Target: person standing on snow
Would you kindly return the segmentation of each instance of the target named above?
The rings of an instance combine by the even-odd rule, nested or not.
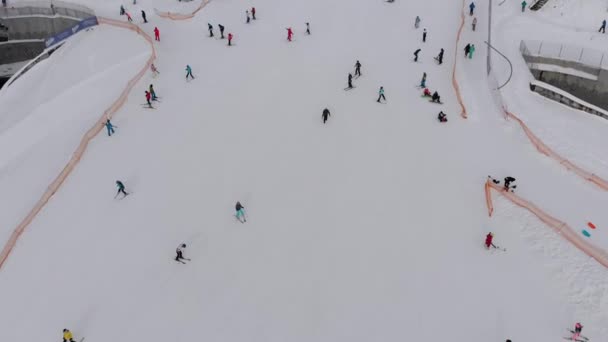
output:
[[[464,49],[465,53],[465,58],[468,57],[470,51],[471,45],[468,43],[465,47]]]
[[[75,342],[73,338],[73,336],[70,330],[66,329],[63,329],[63,342]]]
[[[386,100],[384,93],[384,89],[382,85],[379,90],[379,96],[377,100],[378,103],[381,103],[381,99],[384,99],[385,102]]]
[[[233,35],[234,34],[230,33],[228,35],[228,46],[229,46],[233,45],[230,43],[232,43]]]
[[[150,92],[146,90],[145,92],[145,96],[147,103],[150,109],[151,107],[152,109],[151,98],[151,94]]]
[[[254,20],[256,20],[256,11],[255,7],[252,7],[251,12],[253,21]]]
[[[352,89],[353,87],[352,83],[352,79],[353,77],[351,73],[349,73],[348,76],[348,85],[347,89]]]
[[[160,33],[158,28],[156,26],[154,29],[155,39],[156,41],[160,41]]]
[[[322,115],[323,121],[324,125],[328,119],[329,115],[330,117],[330,112],[326,107],[323,111]]]
[[[249,10],[246,10],[246,23],[250,23],[250,19]]]
[[[420,83],[420,87],[422,88],[426,88],[426,80],[427,76],[426,72],[423,72],[423,75]]]
[[[186,79],[187,81],[189,76],[193,79],[195,78],[192,73],[192,70],[190,66],[188,65],[187,64],[185,71],[186,69]],[[229,34],[229,38],[230,40],[230,36]]]
[[[146,14],[144,10],[141,10],[141,14],[144,21],[144,23],[147,23],[148,22],[146,16]]]
[[[421,20],[419,16],[416,16],[415,21],[415,28],[418,29],[419,27],[419,23],[420,25]]]
[[[152,84],[150,84],[149,89],[150,95],[151,93],[151,98],[153,101],[157,101],[158,99],[155,92]]]
[[[125,190],[125,186],[124,185],[120,180],[117,180],[116,183],[118,190],[116,196],[115,194],[115,198],[121,193],[124,195],[123,198],[129,195]]]
[[[355,66],[355,76],[357,76],[357,77],[361,76],[361,64],[357,59]]]
[[[417,62],[418,60],[418,55],[421,50],[420,48],[418,49],[414,52],[415,59],[414,57],[414,62]]]
[[[176,254],[175,261],[180,262],[184,264],[186,264],[183,260],[191,261],[190,260],[190,259],[184,257],[183,255],[183,251],[186,247],[186,244],[181,243],[176,249]]]
[[[447,122],[448,121],[447,119],[447,115],[441,111],[438,114],[438,120],[443,123]]]
[[[209,37],[214,37],[213,30],[213,26],[209,23],[208,22]]]
[[[445,49],[441,48],[440,52],[436,58],[436,59],[440,65],[441,65],[443,61],[444,50]]]
[[[310,23],[306,22],[306,32],[309,36],[311,34],[309,24]]]
[[[491,232],[486,236],[485,243],[486,249],[490,249],[488,248],[492,247],[496,248],[497,247],[493,245],[493,233]]]
[[[292,40],[293,32],[291,28],[287,28],[287,36],[288,34],[287,38],[289,42],[290,41],[291,42]]]
[[[107,129],[108,136],[110,136],[115,133],[114,127],[115,129],[116,125],[115,127],[111,122],[110,119],[107,119],[104,125]]]
[[[128,22],[132,22],[133,21],[132,18],[128,12],[125,12],[125,13],[127,17]]]
[[[582,325],[580,322],[577,322],[575,325],[574,331],[572,331],[573,333],[572,339],[573,341],[577,341],[579,338],[581,334],[583,326]]]
[[[224,39],[224,29],[225,29],[223,25],[219,24],[218,25],[220,32],[221,36],[220,39]]]
[[[244,213],[244,208],[238,200],[235,206],[236,212],[236,218],[242,223],[246,222],[245,211]]]
[[[472,58],[475,51],[475,45],[473,44],[471,44],[469,51],[469,59],[473,59]]]
[[[606,26],[606,22],[607,23],[605,19],[604,19],[600,28],[598,31],[599,32],[605,33]]]
[[[474,2],[470,2],[472,3],[469,5],[470,10],[469,14],[471,15],[469,16],[473,16],[475,7],[476,7]]]
[[[477,22],[477,18],[475,17],[474,16],[472,23],[472,31],[475,31],[476,29]]]
[[[125,15],[126,11],[123,5],[121,5],[120,8],[120,13],[121,17],[123,15]]]
[[[528,3],[524,0],[523,0],[521,4],[522,7],[521,8],[522,13],[525,12],[525,8],[527,4]]]
[[[426,42],[427,31],[425,27],[423,30],[422,39],[423,43]]]

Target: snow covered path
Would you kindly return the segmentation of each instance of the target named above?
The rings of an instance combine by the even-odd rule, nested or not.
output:
[[[485,78],[483,15],[478,16],[480,31],[464,36],[462,43],[475,42],[478,48],[475,59],[459,61],[459,79],[470,119],[462,121],[452,87],[451,68],[461,1],[442,1],[381,3],[338,0],[331,6],[321,0],[288,3],[275,0],[256,1],[259,19],[248,25],[243,22],[245,4],[235,1],[213,1],[189,21],[175,22],[153,18],[162,32],[157,65],[162,75],[142,81],[117,118],[118,133],[110,139],[94,139],[79,166],[28,230],[0,274],[0,318],[13,329],[0,329],[0,340],[53,340],[65,326],[88,340],[190,341],[197,339],[228,341],[363,341],[386,339],[494,341],[557,340],[576,319],[586,323],[585,333],[594,340],[607,335],[608,295],[606,271],[528,215],[503,200],[496,200],[497,216],[488,221],[482,189],[487,175],[518,177],[518,193],[575,222],[600,214],[607,196],[536,152],[513,123],[506,123],[491,101]],[[206,36],[206,22],[224,24],[236,37],[236,47]],[[444,106],[427,103],[415,87],[425,70],[430,88],[441,92]],[[142,92],[151,82],[162,99],[155,110],[141,110]],[[355,81],[357,88],[345,93],[346,77],[357,58],[363,63],[363,76]],[[489,252],[480,247],[488,230],[495,231],[497,244],[508,247],[508,253]],[[233,220],[233,205],[238,199],[245,205],[250,218],[245,226]],[[186,256],[193,259],[188,266],[171,261],[176,245],[187,242]],[[122,179],[133,194],[122,201],[113,200],[115,179]],[[430,33],[427,43],[421,44],[421,32],[412,28],[417,13]],[[185,83],[183,68],[190,63],[197,79]],[[436,66],[432,58],[443,47],[446,52],[444,65]],[[375,103],[379,86],[386,88],[387,104]],[[285,42],[285,26],[296,29],[295,42]],[[321,110],[327,106],[333,115],[325,126],[321,123]],[[436,116],[440,108],[450,116],[448,124],[437,123]],[[118,8],[119,1],[105,1],[100,13]],[[412,52],[422,46],[421,63],[412,63]],[[305,21],[311,21],[312,36],[302,33]],[[121,37],[120,44],[135,44]],[[161,8],[160,0],[148,5]]]

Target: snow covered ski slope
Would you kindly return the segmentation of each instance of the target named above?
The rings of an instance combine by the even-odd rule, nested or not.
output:
[[[596,227],[584,242],[602,251],[608,250],[607,193],[536,150],[520,127],[495,104],[486,77],[487,2],[476,2],[477,30],[472,32],[467,2],[446,0],[411,1],[307,0],[213,0],[208,3],[146,0],[136,2],[77,0],[108,20],[127,21],[118,11],[122,4],[149,37],[157,26],[161,34],[152,51],[146,39],[130,30],[105,24],[71,38],[66,45],[4,91],[0,99],[0,239],[4,243],[65,166],[88,130],[98,124],[99,130],[57,192],[26,227],[0,271],[0,341],[58,341],[65,327],[87,341],[368,341],[372,340],[535,341],[562,340],[577,321],[584,324],[584,335],[597,342],[608,338],[608,270],[525,210],[496,195],[493,215],[488,217],[484,187],[488,176],[517,178],[515,194],[565,222],[578,233],[592,221]],[[519,2],[494,3],[494,43],[515,63],[514,78],[503,91],[503,102],[554,150],[600,176],[607,177],[602,141],[585,140],[587,129],[599,138],[608,125],[530,93],[525,83],[532,78],[517,50],[526,28],[550,37],[556,29],[549,14],[521,13]],[[100,121],[126,88],[126,101],[111,118],[117,132],[109,138]],[[417,86],[425,71],[430,92],[439,91],[443,104],[429,103]],[[155,55],[156,76],[149,72],[129,91],[126,86]],[[563,39],[596,38],[595,28],[586,32],[560,28]],[[142,105],[151,83],[160,99],[151,110]],[[362,75],[353,79],[354,89],[343,91],[358,59]],[[233,47],[220,38],[218,23],[234,36]],[[246,208],[246,222],[234,219],[237,200]],[[490,231],[499,249],[486,250],[482,243]],[[117,179],[124,183],[129,196],[115,198]],[[463,48],[468,43],[477,46],[473,58],[465,58]],[[175,261],[176,247],[181,246],[187,260],[184,264]],[[246,24],[246,11],[256,7],[256,19]],[[441,48],[446,51],[441,66],[434,60]],[[448,115],[446,124],[436,120],[440,110]],[[324,125],[321,114],[326,107],[332,113]],[[387,101],[376,102],[381,86]],[[186,65],[196,78],[186,81]],[[142,23],[140,11],[146,11],[149,23]],[[292,42],[287,40],[287,27],[294,31]],[[413,27],[416,14],[421,18],[420,28]],[[214,37],[209,37],[208,22],[214,26]],[[420,48],[418,63],[412,54]]]

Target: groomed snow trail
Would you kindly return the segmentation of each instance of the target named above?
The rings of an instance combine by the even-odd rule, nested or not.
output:
[[[446,53],[444,65],[437,67],[432,58],[441,49],[461,52],[453,39],[461,24],[462,3],[458,1],[396,2],[311,1],[287,3],[275,0],[256,1],[258,20],[245,25],[243,15],[249,4],[213,0],[189,20],[176,22],[155,17],[145,29],[161,28],[157,79],[145,77],[122,109],[117,134],[110,139],[93,139],[80,164],[32,224],[0,274],[0,319],[13,329],[0,329],[0,340],[53,340],[66,327],[89,340],[193,341],[317,341],[422,340],[492,341],[559,340],[573,321],[584,321],[586,334],[594,340],[607,335],[604,326],[608,304],[606,271],[521,210],[498,198],[496,216],[489,221],[481,188],[488,175],[518,177],[518,194],[576,221],[599,210],[606,195],[537,153],[519,129],[504,120],[491,101],[485,75],[482,29],[472,35],[468,15],[461,43],[475,41],[479,53],[471,61]],[[206,37],[206,23],[223,24],[235,35],[236,46],[228,48],[225,41]],[[415,87],[426,70],[430,89],[441,93],[444,106],[428,103]],[[162,99],[155,110],[142,110],[143,91],[151,82]],[[169,9],[152,0],[141,5],[174,13],[188,13],[202,3],[171,4]],[[357,88],[345,93],[346,77],[357,59],[363,63],[363,76],[355,81]],[[452,90],[454,58],[460,58],[456,76],[469,119],[460,120],[461,105]],[[496,232],[496,243],[509,249],[507,253],[489,253],[481,245],[489,230]],[[121,201],[113,200],[115,179],[121,179],[134,194]],[[245,205],[250,218],[244,226],[231,216],[237,199]],[[188,265],[175,264],[172,258],[176,245],[187,242]],[[116,13],[120,2],[111,0],[98,5],[101,13]],[[386,88],[387,104],[375,103],[379,86]],[[196,80],[185,82],[184,65],[192,65]],[[333,114],[326,125],[321,124],[321,112],[326,106]],[[285,42],[285,27],[296,30],[294,43]],[[436,122],[439,109],[449,114],[447,125]],[[421,63],[410,62],[415,48],[422,47]],[[420,31],[412,27],[416,13],[423,19]],[[303,34],[306,21],[311,22],[312,36]],[[422,27],[430,31],[425,44],[420,38]],[[480,29],[486,20],[478,15]]]

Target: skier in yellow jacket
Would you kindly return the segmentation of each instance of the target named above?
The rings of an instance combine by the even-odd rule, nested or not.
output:
[[[72,332],[67,329],[63,329],[63,342],[74,342]]]

